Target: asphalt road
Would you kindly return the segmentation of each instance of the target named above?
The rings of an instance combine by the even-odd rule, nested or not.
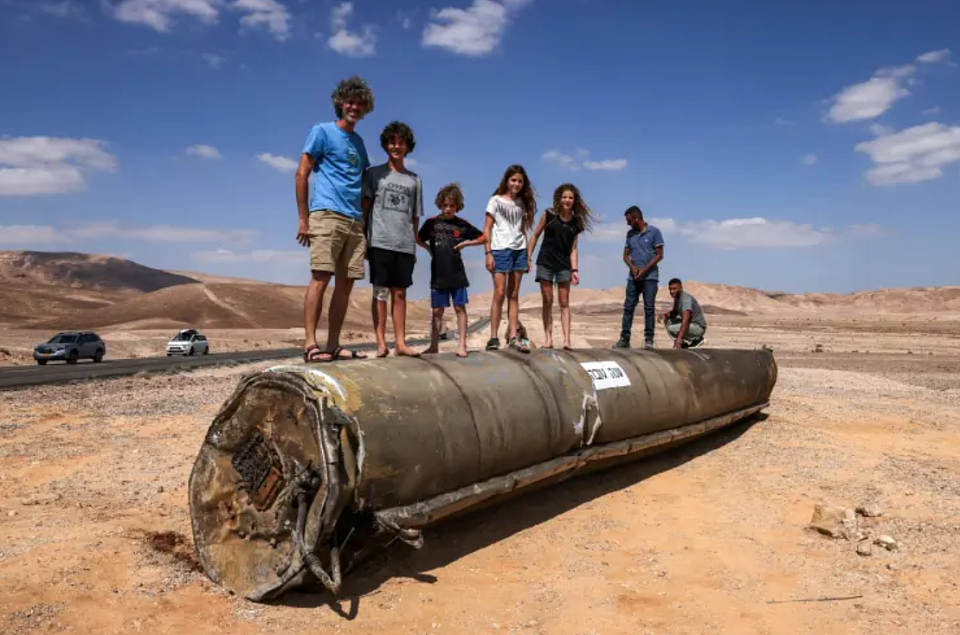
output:
[[[83,360],[74,365],[63,363],[49,363],[45,365],[0,367],[0,389],[7,389],[38,385],[80,381],[98,378],[113,377],[185,369],[229,363],[246,363],[302,356],[302,348],[285,348],[227,353],[218,353],[189,357],[182,356],[127,359],[106,359],[98,364],[88,360]],[[484,318],[468,325],[468,333],[474,333],[489,325],[489,318]],[[369,351],[376,349],[375,343],[359,343],[349,345],[354,349]],[[410,344],[419,346],[430,343],[427,339],[407,340]],[[456,330],[450,332],[451,339],[456,336]]]

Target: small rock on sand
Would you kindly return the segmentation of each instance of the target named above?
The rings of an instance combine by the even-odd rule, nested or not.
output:
[[[856,508],[856,512],[862,516],[869,518],[879,517],[882,516],[882,511],[878,505],[874,503],[865,503],[860,505]]]
[[[824,535],[834,538],[844,538],[848,540],[857,536],[857,528],[858,522],[855,512],[848,508],[818,504],[815,508],[809,527]]]
[[[874,540],[874,544],[882,547],[890,551],[894,551],[898,549],[898,544],[895,539],[888,535],[880,535]]]
[[[864,540],[859,542],[856,549],[857,554],[863,556],[872,556],[872,546],[869,540]]]

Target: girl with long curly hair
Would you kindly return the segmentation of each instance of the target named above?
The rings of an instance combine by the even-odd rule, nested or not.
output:
[[[561,312],[561,319],[564,350],[570,350],[570,318],[569,299],[571,285],[579,285],[578,258],[578,235],[592,228],[592,212],[583,199],[578,188],[571,183],[564,183],[554,191],[552,208],[545,210],[529,242],[528,261],[532,259],[540,234],[544,237],[537,259],[536,281],[540,283],[542,298],[542,314],[545,336],[544,348],[553,348],[553,318],[554,286],[556,286]]]
[[[486,350],[497,350],[500,346],[498,335],[504,299],[508,300],[508,345],[521,352],[529,353],[529,341],[517,335],[519,304],[519,292],[522,275],[530,271],[527,247],[527,235],[533,225],[536,213],[536,193],[524,168],[520,165],[511,165],[506,170],[499,185],[487,205],[483,234],[486,239],[486,268],[493,275],[494,289],[490,312],[491,336],[486,346]]]

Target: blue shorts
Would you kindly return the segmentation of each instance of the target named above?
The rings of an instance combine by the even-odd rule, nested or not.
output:
[[[515,250],[511,249],[505,249],[501,250],[492,250],[495,265],[494,269],[495,273],[507,273],[517,271],[526,273],[528,264],[527,250],[523,249]]]
[[[431,289],[431,304],[432,308],[444,308],[450,306],[451,300],[454,306],[465,306],[468,302],[468,296],[467,287],[461,287],[453,289]]]

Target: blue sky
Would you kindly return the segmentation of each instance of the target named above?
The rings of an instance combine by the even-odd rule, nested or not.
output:
[[[525,164],[546,207],[557,184],[574,181],[603,222],[581,242],[581,282],[590,287],[621,286],[626,273],[621,261],[624,208],[637,203],[666,236],[665,276],[796,292],[960,284],[960,258],[955,253],[960,216],[960,5],[951,0],[809,2],[585,0],[168,0],[0,0],[0,247],[121,254],[148,265],[301,284],[308,279],[306,252],[297,245],[293,167],[311,124],[333,119],[329,96],[338,79],[357,73],[367,79],[376,95],[376,110],[358,126],[376,163],[384,160],[378,133],[392,118],[409,122],[419,139],[413,169],[422,174],[428,202],[444,183],[459,181],[466,194],[465,217],[480,225],[486,201],[509,163]],[[490,287],[476,248],[470,255],[473,288]],[[422,252],[414,295],[424,296],[429,268]]]

